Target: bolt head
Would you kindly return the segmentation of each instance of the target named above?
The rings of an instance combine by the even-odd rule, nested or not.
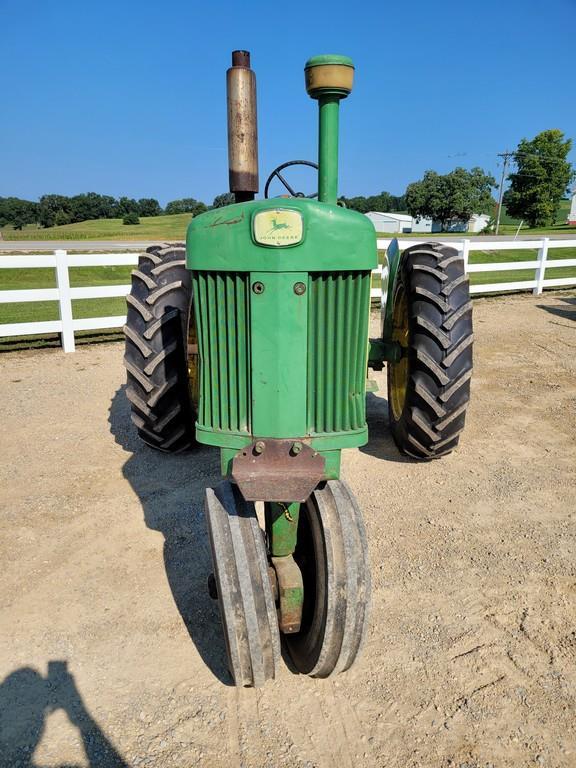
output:
[[[265,442],[263,441],[257,441],[254,446],[254,452],[257,454],[261,454],[264,452],[265,448]]]
[[[297,295],[303,295],[306,291],[306,285],[302,282],[298,282],[294,284],[294,293]]]

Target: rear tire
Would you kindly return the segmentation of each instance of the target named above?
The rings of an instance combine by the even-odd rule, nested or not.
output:
[[[407,248],[402,255],[393,296],[393,338],[404,348],[401,361],[387,364],[389,420],[394,440],[401,451],[413,457],[426,460],[440,457],[451,452],[457,445],[464,426],[466,409],[469,401],[472,370],[472,306],[463,258],[455,248],[435,243],[428,243]]]
[[[188,367],[188,338],[192,304],[191,279],[185,264],[185,248],[183,244],[153,246],[140,256],[138,268],[132,272],[132,287],[128,298],[127,320],[124,330],[126,338],[125,366],[127,371],[127,396],[131,404],[131,417],[142,440],[150,446],[161,451],[175,453],[188,449],[194,444],[195,409],[192,397]]]

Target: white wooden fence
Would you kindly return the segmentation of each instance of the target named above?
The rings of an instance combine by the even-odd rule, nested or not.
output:
[[[138,264],[138,253],[68,254],[67,250],[56,250],[52,254],[40,255],[36,254],[0,256],[0,287],[2,269],[55,268],[56,288],[19,290],[0,290],[0,304],[46,301],[58,301],[59,320],[20,323],[0,324],[0,337],[22,336],[56,332],[60,334],[64,351],[73,352],[75,348],[74,337],[75,331],[122,327],[125,322],[126,315],[73,319],[72,300],[117,297],[126,296],[130,290],[130,284],[74,288],[70,286],[69,268],[103,266],[133,266]],[[557,240],[546,237],[536,240],[523,241],[462,240],[450,239],[443,242],[462,251],[467,272],[495,272],[513,270],[534,270],[534,278],[530,280],[471,285],[471,294],[477,294],[532,289],[535,295],[539,295],[544,288],[576,286],[576,276],[561,278],[545,278],[546,270],[561,267],[576,267],[576,259],[548,259],[549,250],[559,248],[576,248],[576,239],[566,240]],[[538,255],[536,260],[499,263],[469,264],[469,255],[472,250],[490,251],[515,250],[519,249],[538,249]],[[426,240],[400,239],[399,244],[402,249]],[[391,239],[378,239],[378,250],[386,250]],[[373,297],[381,297],[381,287],[374,287],[371,292]],[[372,274],[382,275],[381,265]]]
[[[562,278],[545,278],[546,270],[561,267],[576,267],[576,259],[549,259],[549,250],[557,248],[576,248],[576,239],[554,239],[544,237],[539,239],[529,240],[505,240],[499,241],[470,239],[437,241],[456,248],[462,253],[467,273],[534,270],[534,278],[529,280],[480,284],[470,286],[470,294],[481,294],[517,290],[532,290],[535,295],[541,295],[543,288],[576,286],[576,269],[574,276]],[[469,264],[469,255],[472,250],[483,251],[521,250],[538,249],[537,258],[529,261],[495,262],[476,264]],[[398,239],[400,250],[427,241],[420,239]],[[392,239],[377,239],[378,250],[386,250]],[[372,297],[381,297],[381,288],[372,288]],[[382,265],[373,273],[382,275]]]
[[[66,250],[56,250],[53,254],[37,255],[38,254],[6,256],[0,255],[0,269],[12,269],[55,268],[56,289],[0,290],[0,303],[17,303],[53,300],[58,302],[60,320],[4,324],[0,324],[0,337],[32,335],[60,332],[64,352],[73,352],[75,348],[74,331],[122,327],[126,320],[126,315],[75,319],[72,313],[72,300],[79,299],[121,297],[126,296],[130,290],[131,284],[74,288],[70,286],[69,268],[80,267],[138,265],[138,253],[69,254]]]

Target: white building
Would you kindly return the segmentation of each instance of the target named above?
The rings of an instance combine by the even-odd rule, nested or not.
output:
[[[369,212],[365,214],[372,222],[376,231],[383,233],[408,233],[412,232],[412,226],[413,220],[411,216],[403,214],[378,212]]]
[[[377,212],[369,212],[365,214],[373,223],[376,232],[381,233],[438,233],[442,231],[442,226],[440,221],[427,218],[414,218],[406,214]],[[468,221],[455,219],[448,223],[444,231],[453,232],[464,232],[477,233],[482,231],[488,224],[490,217],[485,214],[473,214]],[[576,222],[576,208],[574,216]]]
[[[417,233],[433,233],[442,231],[441,222],[434,220],[430,218],[413,218],[412,232]]]
[[[466,232],[477,233],[482,231],[487,225],[490,219],[490,216],[486,214],[473,214],[468,221],[460,220],[456,219],[449,223],[448,224],[445,231],[452,232]]]
[[[567,220],[567,224],[571,226],[576,226],[576,189],[574,189],[571,200],[571,207],[568,216]]]

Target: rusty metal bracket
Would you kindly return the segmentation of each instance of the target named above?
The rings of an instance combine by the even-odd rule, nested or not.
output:
[[[232,461],[232,477],[237,484],[246,501],[269,501],[304,502],[324,477],[326,459],[301,440],[260,439],[238,452]]]
[[[278,614],[280,631],[286,634],[297,633],[300,629],[302,616],[303,598],[303,579],[302,574],[292,555],[281,557],[272,557],[271,561],[277,578],[279,607]]]

